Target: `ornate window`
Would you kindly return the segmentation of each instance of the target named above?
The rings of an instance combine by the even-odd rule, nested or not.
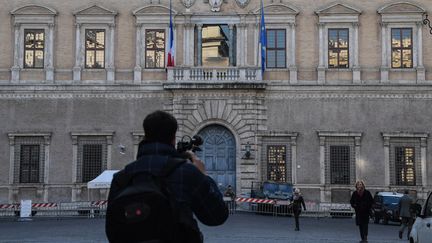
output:
[[[73,69],[73,79],[77,81],[82,80],[82,72],[93,72],[95,76],[100,77],[108,82],[113,82],[115,78],[114,46],[115,42],[115,19],[117,12],[98,5],[94,5],[80,9],[74,12],[76,28],[75,33],[75,65]]]
[[[413,68],[413,44],[412,46],[413,41],[412,28],[392,28],[391,31],[391,64],[392,68]]]
[[[319,18],[318,28],[319,30],[319,62],[317,70],[318,72],[318,84],[324,84],[327,78],[329,80],[333,80],[339,78],[339,72],[352,72],[352,83],[361,83],[359,59],[359,39],[358,35],[359,29],[359,15],[361,14],[361,10],[349,5],[340,3],[333,3],[317,10],[316,13]]]
[[[407,186],[426,185],[427,181],[426,166],[426,153],[427,143],[426,145],[428,134],[423,133],[394,132],[396,133],[383,133],[384,144],[385,164],[385,185]]]
[[[44,29],[25,29],[24,32],[24,68],[44,68],[44,61],[45,33]]]
[[[358,177],[358,171],[356,167],[359,163],[360,153],[360,142],[362,134],[357,132],[317,132],[320,140],[320,156],[321,178],[321,184],[340,185],[352,185]]]
[[[267,44],[266,55],[267,53],[266,62],[266,68],[286,68],[286,29],[267,29]]]
[[[37,184],[46,183],[48,179],[48,173],[47,169],[49,164],[49,152],[51,133],[9,133],[10,149],[11,160],[10,181],[9,179],[10,184]]]
[[[164,72],[167,58],[169,45],[168,40],[170,39],[169,32],[170,7],[158,4],[152,4],[152,5],[141,7],[133,11],[133,14],[136,18],[136,51],[135,56],[134,79],[135,82],[140,82],[143,78],[143,72]],[[175,46],[174,51],[175,63],[179,64],[177,58],[176,51],[178,44],[176,40],[176,10],[172,10],[173,29],[174,35],[173,37]],[[189,47],[192,43],[188,43]]]
[[[145,68],[165,68],[165,34],[165,30],[153,30],[147,29],[145,37],[146,46],[145,51]]]
[[[287,167],[286,160],[287,150],[285,145],[268,145],[267,148],[267,158],[268,164],[267,171],[268,175],[267,176],[267,180],[269,180],[277,182],[286,182],[287,180]]]
[[[296,145],[297,133],[273,132],[270,132],[259,135],[258,143],[262,144],[261,155],[261,160],[264,161],[261,166],[261,180],[264,181],[269,180],[279,182],[296,183],[296,169],[297,165],[296,158]]]
[[[280,71],[283,69],[289,71],[289,82],[293,84],[298,82],[297,76],[296,53],[296,17],[300,12],[298,8],[288,3],[273,3],[263,5],[266,18],[267,39],[266,66],[269,71]],[[258,24],[254,31],[254,37],[255,41],[254,54],[254,65],[261,66],[261,51],[259,51],[258,43],[260,30]],[[240,53],[246,56],[247,50],[247,45],[241,45],[242,43],[239,44]],[[259,22],[261,7],[254,11]],[[239,56],[239,63],[244,65],[245,61],[242,56]],[[248,35],[245,32],[243,36]]]
[[[395,147],[395,177],[396,185],[415,185],[415,148],[413,147]]]
[[[55,16],[57,15],[57,11],[51,8],[34,4],[30,4],[15,9],[10,12],[13,17],[15,50],[14,48],[14,63],[11,69],[11,82],[19,82],[21,78],[20,75],[23,70],[32,70],[32,72],[45,72],[45,81],[54,81],[54,65],[53,61],[54,51],[54,36]]]
[[[115,132],[88,133],[82,132],[76,133],[71,133],[73,144],[73,183],[84,183],[93,179],[105,170],[111,168],[112,137]]]
[[[328,29],[328,68],[349,68],[349,29],[345,28],[340,29]]]
[[[100,69],[105,67],[105,30],[101,29],[86,29],[85,34],[85,68],[98,68]]]
[[[417,81],[425,81],[425,70],[423,62],[422,31],[422,22],[425,9],[419,5],[406,1],[398,1],[398,2],[386,4],[377,10],[381,16],[382,60],[380,72],[381,72],[381,82],[388,82],[392,77],[392,73],[401,72],[415,72],[417,76]]]

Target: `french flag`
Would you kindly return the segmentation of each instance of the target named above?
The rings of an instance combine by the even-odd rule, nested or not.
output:
[[[175,59],[174,52],[174,36],[173,32],[172,15],[172,7],[171,0],[170,1],[170,21],[169,26],[170,32],[169,37],[170,35],[169,44],[169,50],[168,54],[167,67],[174,67],[175,64],[174,59]]]

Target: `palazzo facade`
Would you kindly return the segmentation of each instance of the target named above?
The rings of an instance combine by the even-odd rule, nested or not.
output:
[[[31,199],[35,202],[62,202],[107,198],[108,189],[88,190],[87,183],[105,170],[122,168],[135,158],[139,142],[143,139],[142,121],[147,114],[158,109],[172,113],[179,122],[178,141],[185,135],[200,135],[205,139],[199,156],[205,161],[208,172],[222,188],[232,184],[238,195],[248,196],[253,182],[274,181],[291,183],[302,190],[306,200],[321,202],[347,202],[357,179],[363,179],[370,191],[410,189],[423,199],[432,189],[432,150],[430,139],[432,112],[432,32],[423,22],[431,8],[429,0],[403,1],[382,0],[358,2],[354,0],[263,0],[263,10],[258,0],[172,0],[171,10],[169,0],[77,1],[40,0],[5,0],[0,10],[0,203],[18,202],[22,199]],[[261,11],[264,11],[267,43],[265,59],[261,58],[260,43]],[[167,68],[170,33],[170,10],[172,15],[175,65]],[[260,70],[264,60],[265,72]]]

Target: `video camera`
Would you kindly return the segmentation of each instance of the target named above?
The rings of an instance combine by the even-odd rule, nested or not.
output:
[[[203,140],[200,136],[196,135],[195,135],[192,137],[186,135],[182,137],[182,139],[177,144],[177,150],[179,153],[183,153],[186,151],[190,150],[193,152],[200,151],[202,150],[198,147],[203,144]]]

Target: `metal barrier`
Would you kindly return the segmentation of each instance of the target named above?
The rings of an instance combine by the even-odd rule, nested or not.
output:
[[[69,217],[74,217],[93,218],[106,216],[107,200],[102,201],[84,202],[43,203],[32,203],[32,217],[56,217],[60,218]],[[224,200],[229,210],[230,215],[239,212],[276,216],[291,216],[293,213],[290,201],[282,200],[276,200],[249,198],[236,198],[224,197]],[[331,203],[319,203],[308,201],[305,202],[307,210],[302,212],[302,217],[353,217],[354,212],[349,204]],[[20,217],[20,204],[0,204],[0,217]]]

